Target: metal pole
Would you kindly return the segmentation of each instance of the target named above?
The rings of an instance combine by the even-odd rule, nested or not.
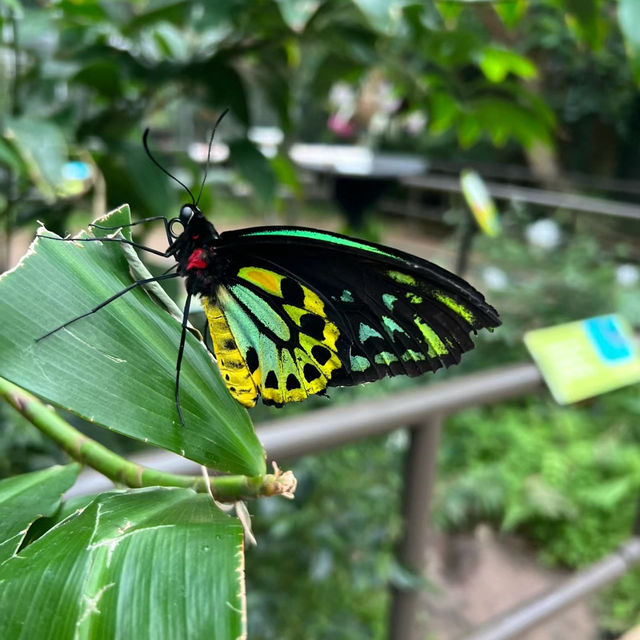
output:
[[[402,565],[413,572],[420,575],[424,573],[430,520],[430,509],[432,490],[435,482],[438,446],[443,422],[442,415],[434,415],[427,422],[411,427],[411,443],[406,462],[404,492],[404,506],[405,526],[404,537],[399,552],[399,560]],[[427,632],[420,614],[420,591],[414,590],[393,588],[389,628],[389,640],[418,640],[426,637]]]
[[[640,563],[640,538],[629,538],[619,549],[602,560],[575,574],[562,585],[546,594],[537,597],[532,601],[488,622],[464,638],[464,640],[507,640],[519,637],[524,633],[600,589],[607,584],[614,581],[635,565]]]

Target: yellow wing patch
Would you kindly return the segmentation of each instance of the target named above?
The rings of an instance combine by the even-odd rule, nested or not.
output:
[[[266,269],[255,267],[243,267],[238,272],[238,276],[254,284],[267,292],[282,298],[281,283],[284,277],[276,273]]]
[[[208,322],[214,350],[218,367],[228,389],[231,394],[239,403],[248,408],[255,406],[258,395],[258,390],[255,382],[240,351],[222,310],[206,297],[202,297],[202,302]]]

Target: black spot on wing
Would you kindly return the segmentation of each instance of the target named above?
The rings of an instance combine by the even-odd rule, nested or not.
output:
[[[265,388],[278,389],[278,380],[275,372],[272,370],[268,372],[265,381]]]
[[[281,290],[285,303],[302,308],[304,307],[304,292],[301,285],[291,278],[284,278],[281,282]]]
[[[297,377],[293,374],[289,374],[286,381],[286,389],[290,391],[292,390],[301,388],[301,386],[300,382]]]
[[[254,347],[250,347],[247,351],[245,361],[246,359],[246,364],[251,374],[253,374],[257,369],[259,365],[259,361],[257,353]]]
[[[322,366],[331,358],[331,351],[327,347],[320,345],[316,345],[312,347],[311,352],[312,357]]]
[[[324,334],[325,322],[320,316],[308,313],[300,317],[300,323],[301,331],[307,335],[315,339],[320,341],[324,339]]]
[[[303,372],[304,377],[307,382],[311,382],[317,378],[321,377],[321,373],[316,367],[308,363],[304,365]]]

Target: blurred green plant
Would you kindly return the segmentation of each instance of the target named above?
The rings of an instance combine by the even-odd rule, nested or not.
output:
[[[384,639],[387,632],[386,618],[389,602],[388,585],[416,587],[417,580],[397,564],[393,553],[403,524],[397,506],[401,497],[401,462],[407,439],[401,433],[301,459],[293,467],[300,484],[294,501],[262,501],[255,504],[254,527],[260,543],[248,553],[247,576],[250,637],[257,639],[347,637],[351,639]]]
[[[616,391],[575,407],[561,407],[546,398],[532,398],[522,402],[466,411],[450,418],[442,444],[435,516],[440,527],[453,531],[471,531],[479,522],[489,522],[501,530],[517,533],[535,544],[543,561],[549,564],[575,568],[597,561],[631,535],[640,489],[640,405],[635,388]],[[640,623],[640,577],[636,570],[599,597],[603,626],[619,632]]]
[[[601,43],[585,25],[605,20],[592,12],[573,12],[574,3],[544,0],[541,8],[516,1],[511,9],[497,3],[495,10],[470,3],[361,1],[243,0],[221,3],[152,0],[136,3],[57,0],[44,7],[29,1],[14,0],[0,8],[2,87],[0,102],[0,183],[6,199],[0,203],[8,234],[13,226],[41,218],[55,231],[62,231],[70,210],[93,208],[94,215],[127,200],[141,216],[155,215],[177,205],[179,195],[145,159],[139,141],[144,122],[163,133],[157,145],[171,154],[171,159],[194,185],[200,179],[198,167],[184,156],[190,142],[205,139],[219,109],[229,105],[232,114],[222,133],[232,144],[231,164],[246,178],[265,207],[272,203],[278,181],[294,187],[295,179],[284,154],[258,163],[256,146],[247,136],[250,125],[275,124],[285,132],[285,140],[321,138],[326,129],[329,88],[337,81],[357,82],[375,69],[393,80],[393,89],[404,111],[425,113],[428,127],[423,136],[404,137],[401,143],[415,148],[420,139],[437,140],[450,131],[464,147],[486,139],[499,146],[510,140],[523,147],[554,141],[555,117],[532,82],[541,72],[520,43],[520,30],[527,33],[531,24],[549,22],[560,32],[568,10],[576,41],[595,50]],[[74,158],[89,164],[95,202],[81,198],[88,188],[69,196],[63,166]],[[610,17],[604,24],[614,34],[615,23]]]

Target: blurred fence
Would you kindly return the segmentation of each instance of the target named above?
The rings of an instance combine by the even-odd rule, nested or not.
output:
[[[491,404],[532,393],[542,388],[542,376],[533,364],[523,363],[472,374],[374,400],[368,399],[345,406],[333,407],[266,423],[256,428],[269,458],[281,460],[351,443],[363,438],[383,434],[404,427],[410,428],[411,438],[405,466],[404,505],[405,526],[403,540],[399,548],[399,562],[416,573],[423,573],[428,542],[430,500],[435,478],[438,441],[447,416],[466,408]],[[515,638],[618,578],[640,562],[640,531],[636,531],[618,550],[590,567],[577,573],[562,585],[490,621],[468,636],[465,640],[504,640]],[[389,639],[394,640],[416,640],[426,637],[428,631],[420,620],[420,591],[394,590],[389,626]],[[134,457],[135,462],[161,470],[176,473],[198,473],[198,465],[171,453],[154,451]],[[85,470],[67,497],[110,489],[111,483],[94,471]]]

